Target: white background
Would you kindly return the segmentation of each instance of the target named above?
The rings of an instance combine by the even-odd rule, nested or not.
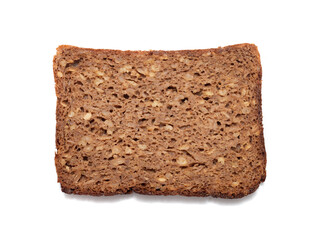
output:
[[[329,139],[328,115],[329,95],[329,45],[328,30],[329,16],[326,1],[182,1],[85,1],[74,2],[68,1],[0,1],[0,141],[0,182],[1,186],[0,211],[0,239],[282,239],[328,239],[329,209],[328,205]],[[266,180],[255,193],[240,200],[226,200],[209,198],[157,197],[136,195],[105,197],[70,196],[61,192],[57,179],[54,162],[55,142],[55,108],[56,100],[52,68],[52,60],[58,45],[65,44],[94,48],[157,50],[211,48],[245,42],[254,43],[259,47],[263,69],[263,108],[266,146],[268,162]]]

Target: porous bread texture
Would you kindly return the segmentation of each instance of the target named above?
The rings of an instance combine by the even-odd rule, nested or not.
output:
[[[53,63],[56,86],[57,103],[56,118],[56,152],[55,161],[59,181],[64,192],[77,194],[100,195],[110,195],[134,192],[145,194],[164,195],[209,196],[227,198],[238,198],[254,192],[265,178],[266,158],[263,135],[261,101],[261,77],[262,73],[259,54],[256,46],[251,44],[241,44],[215,49],[171,51],[130,51],[85,49],[66,45],[58,47]]]

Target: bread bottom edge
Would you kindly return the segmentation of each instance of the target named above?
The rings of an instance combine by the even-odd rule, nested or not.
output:
[[[249,195],[253,193],[258,189],[260,184],[265,181],[266,175],[261,178],[261,180],[258,184],[248,190],[248,193],[237,193],[239,194],[231,193],[233,194],[216,192],[210,193],[204,190],[201,190],[196,192],[192,192],[187,190],[173,191],[159,191],[149,190],[144,188],[140,188],[137,186],[132,188],[126,189],[119,189],[115,192],[105,192],[107,191],[98,192],[85,190],[81,190],[76,188],[72,188],[61,185],[61,189],[63,193],[70,194],[80,195],[99,196],[107,196],[122,195],[134,193],[145,195],[164,196],[173,196],[196,197],[209,197],[227,199],[237,199],[242,198]]]

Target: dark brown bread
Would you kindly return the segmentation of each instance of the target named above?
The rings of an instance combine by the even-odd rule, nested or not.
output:
[[[58,47],[57,54],[54,58],[54,73],[56,85],[57,104],[56,149],[55,162],[59,181],[64,192],[68,193],[98,195],[110,195],[134,192],[145,194],[164,195],[206,196],[228,198],[238,198],[254,192],[265,179],[266,158],[263,135],[261,101],[261,67],[259,54],[256,46],[251,44],[241,44],[217,49],[170,51],[130,51],[85,49],[65,45]]]

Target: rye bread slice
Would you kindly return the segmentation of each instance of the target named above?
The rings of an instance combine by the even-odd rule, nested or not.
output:
[[[77,194],[100,195],[113,195],[133,192],[156,195],[209,196],[227,198],[238,198],[254,192],[265,179],[266,158],[263,135],[261,101],[261,81],[262,73],[259,54],[256,46],[252,44],[241,44],[221,48],[198,50],[164,51],[128,51],[87,49],[64,45],[58,47],[53,63],[57,98],[56,121],[56,152],[55,161],[58,177],[63,192]]]

